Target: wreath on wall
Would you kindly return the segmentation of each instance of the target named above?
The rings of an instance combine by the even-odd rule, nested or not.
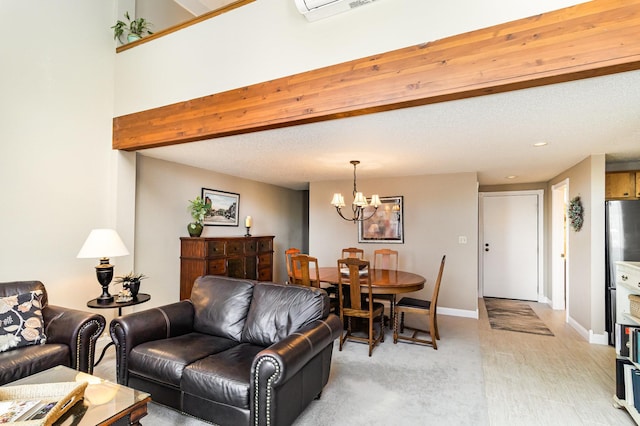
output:
[[[575,196],[570,202],[568,210],[568,214],[572,228],[577,232],[581,230],[583,223],[584,208],[583,207],[579,196]]]

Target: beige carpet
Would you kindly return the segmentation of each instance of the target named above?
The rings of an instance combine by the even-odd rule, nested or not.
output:
[[[360,426],[381,425],[410,426],[428,424],[470,426],[485,426],[489,424],[487,402],[485,395],[477,320],[466,318],[439,316],[440,339],[437,351],[430,347],[400,342],[394,346],[391,332],[387,330],[385,341],[373,351],[373,356],[369,358],[367,345],[351,341],[347,342],[341,353],[335,341],[330,380],[322,394],[321,399],[313,401],[295,422],[293,426],[312,426],[339,425]],[[144,426],[203,426],[209,424],[152,402],[149,406],[149,414],[140,421]],[[105,358],[95,370],[96,376],[115,381],[115,349],[110,347]],[[105,342],[99,344],[100,351]]]
[[[554,335],[544,323],[527,303],[515,300],[492,298],[485,297],[484,300],[490,324],[492,329],[512,331],[533,334],[553,336]]]

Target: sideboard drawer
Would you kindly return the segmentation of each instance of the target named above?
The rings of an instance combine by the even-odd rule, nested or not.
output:
[[[263,238],[258,240],[258,252],[264,252],[271,251],[272,249],[272,239]]]
[[[226,254],[229,255],[242,254],[243,252],[243,242],[241,241],[227,241],[226,246]]]
[[[271,281],[272,279],[272,270],[269,268],[259,268],[258,273],[258,278],[256,278],[260,281]]]
[[[208,244],[208,256],[210,257],[219,256],[223,256],[224,254],[224,241],[209,241]]]
[[[255,240],[250,240],[245,242],[245,252],[246,254],[251,253],[255,253],[256,251],[256,247],[257,245]]]
[[[258,265],[261,267],[270,266],[272,262],[272,254],[270,253],[264,253],[266,254],[262,254],[258,255]]]
[[[208,275],[224,275],[226,272],[226,262],[224,258],[220,258],[222,259],[209,260],[208,262],[208,266],[207,271]]]

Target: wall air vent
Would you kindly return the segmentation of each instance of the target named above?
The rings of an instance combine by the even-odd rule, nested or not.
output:
[[[371,3],[378,0],[294,0],[297,7],[301,14],[303,14],[307,20],[313,22],[322,19]]]

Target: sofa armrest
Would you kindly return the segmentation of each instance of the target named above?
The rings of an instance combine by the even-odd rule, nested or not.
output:
[[[176,303],[130,314],[113,319],[110,324],[110,335],[116,346],[116,372],[118,384],[128,385],[128,356],[131,350],[138,345],[150,341],[164,339],[185,334],[193,330],[194,309],[192,304],[188,299]]]
[[[42,311],[47,339],[47,343],[61,343],[70,346],[71,368],[91,374],[93,369],[96,342],[106,327],[106,320],[102,315],[48,304]]]
[[[251,372],[251,387],[252,415],[260,419],[268,419],[272,416],[269,410],[272,402],[270,399],[274,392],[273,389],[283,385],[298,372],[313,358],[339,337],[342,329],[342,324],[339,318],[334,314],[330,314],[326,319],[316,321],[305,328],[293,333],[286,338],[259,352],[253,362]]]

